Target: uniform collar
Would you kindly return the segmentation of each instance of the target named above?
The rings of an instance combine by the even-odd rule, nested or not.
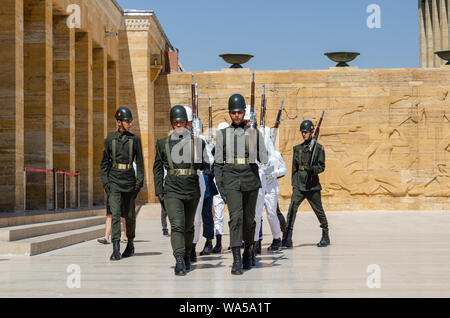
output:
[[[245,121],[241,122],[241,124],[237,125],[233,123],[232,122],[231,127],[236,128],[234,129],[241,128],[245,128],[246,126],[245,122],[243,122]]]
[[[187,130],[185,130],[181,133],[183,134],[179,134],[174,130],[171,137],[172,140],[177,140],[186,138],[186,137],[191,135],[189,131]]]
[[[125,136],[129,136],[133,135],[129,132],[125,131],[121,132],[120,130],[117,130],[114,136],[118,139],[123,140],[121,139],[125,139]]]
[[[311,140],[307,141],[305,141],[301,144],[305,147],[308,147],[310,144]]]

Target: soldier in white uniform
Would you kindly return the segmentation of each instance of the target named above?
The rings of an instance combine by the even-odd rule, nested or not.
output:
[[[262,219],[264,207],[265,200],[266,186],[266,175],[265,170],[269,168],[268,164],[262,164],[258,163],[259,169],[259,174],[261,182],[261,187],[258,192],[258,197],[255,210],[255,222],[256,222],[254,239],[255,243],[255,247],[253,250],[252,265],[255,265],[256,261],[255,255],[257,254],[257,249],[260,254],[261,247],[261,243],[260,232],[262,224]],[[271,139],[269,134],[265,133],[267,130],[260,131],[264,137],[265,146],[267,150],[269,159],[272,156],[275,150]],[[247,105],[246,110],[246,114],[244,118],[250,120],[250,107],[251,106]],[[256,112],[254,113],[255,117],[256,117]]]
[[[194,223],[194,235],[193,246],[191,252],[191,262],[196,262],[196,256],[195,247],[199,240],[202,227],[202,213],[205,195],[206,186],[203,172],[200,170],[196,170],[199,177],[201,197],[198,204],[195,216]],[[212,238],[207,238],[205,246],[200,255],[207,255],[211,253],[213,248],[212,243]],[[206,138],[202,135],[198,136],[205,141],[207,154],[210,161],[208,162],[214,162],[214,157],[211,152],[212,146],[208,144]],[[200,133],[203,129],[202,120],[198,119],[199,123],[199,129]],[[189,113],[188,116],[189,119]]]
[[[278,198],[279,190],[277,179],[285,175],[288,170],[280,152],[274,150],[269,156],[268,166],[265,171],[266,183],[264,205],[266,209],[267,217],[273,237],[273,241],[268,250],[271,251],[278,251],[281,247],[281,228],[279,219],[277,215]],[[270,138],[271,133],[269,127],[265,127],[265,134]]]

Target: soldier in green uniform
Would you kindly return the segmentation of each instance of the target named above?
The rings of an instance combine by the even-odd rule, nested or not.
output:
[[[322,230],[322,237],[320,241],[317,245],[319,247],[326,247],[330,242],[328,231],[328,224],[326,216],[322,206],[321,197],[321,186],[318,175],[325,170],[325,154],[324,147],[317,143],[317,155],[311,159],[312,163],[308,166],[307,163],[309,152],[309,145],[312,139],[312,135],[314,128],[313,123],[309,120],[304,120],[301,124],[300,128],[304,142],[301,144],[294,146],[293,150],[292,173],[292,180],[293,192],[288,213],[286,231],[283,236],[282,247],[292,248],[292,234],[297,211],[299,206],[306,197],[318,219]]]
[[[119,129],[112,135],[105,139],[104,144],[104,152],[100,167],[103,186],[108,195],[108,200],[112,215],[112,232],[111,239],[113,243],[113,252],[110,258],[112,260],[118,260],[122,257],[131,257],[134,253],[134,244],[136,220],[135,205],[135,200],[144,183],[144,171],[142,149],[140,138],[130,132],[133,119],[131,111],[125,107],[121,107],[115,112],[116,123]],[[120,251],[121,219],[121,204],[123,204],[123,211],[125,215],[122,215],[126,220],[126,228],[128,239],[126,248],[121,256]],[[136,161],[136,175],[133,166],[133,161]]]
[[[197,147],[201,147],[200,156],[194,158],[194,141],[190,131],[186,129],[188,117],[185,108],[179,104],[171,108],[170,115],[171,124],[174,131],[170,136],[157,141],[155,159],[153,168],[155,189],[155,193],[163,204],[167,212],[171,226],[171,244],[176,261],[175,268],[175,276],[186,275],[186,271],[190,269],[190,257],[194,234],[194,221],[196,209],[200,198],[200,188],[197,170],[204,170],[210,167],[208,158],[204,150],[206,145],[203,140],[198,139]],[[164,167],[168,172],[164,179]]]
[[[257,130],[248,126],[244,119],[246,105],[244,97],[239,94],[234,94],[229,98],[228,107],[229,113],[232,123],[230,127],[217,131],[216,135],[215,172],[216,181],[220,194],[228,207],[230,218],[229,224],[230,230],[230,244],[233,256],[233,263],[231,273],[235,275],[242,275],[242,269],[250,269],[252,265],[252,251],[254,242],[255,222],[255,211],[258,195],[258,191],[261,186],[257,162],[267,163],[267,153],[262,134]],[[244,242],[244,251],[241,259],[240,250],[243,240]]]

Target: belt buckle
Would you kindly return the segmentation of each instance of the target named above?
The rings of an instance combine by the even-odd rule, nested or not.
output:
[[[302,164],[300,167],[301,172],[302,171],[304,171],[304,166]]]
[[[245,163],[245,158],[237,158],[236,160],[237,164],[239,164],[244,165]]]
[[[128,165],[124,164],[118,164],[118,169],[121,170],[125,170],[128,168],[126,166]]]
[[[182,176],[186,176],[187,174],[187,169],[180,169],[180,175]]]

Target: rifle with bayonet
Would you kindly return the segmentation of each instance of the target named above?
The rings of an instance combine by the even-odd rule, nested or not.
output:
[[[320,119],[314,132],[314,136],[311,141],[309,147],[309,153],[308,158],[306,164],[308,166],[312,165],[314,161],[315,157],[317,153],[317,142],[320,130],[321,125],[324,115],[325,111],[323,111],[323,112]]]
[[[198,84],[194,82],[194,77],[192,74],[192,84],[191,88],[192,94],[192,129],[194,140],[193,139],[194,145],[194,163],[202,162],[201,161],[201,157],[202,159],[201,153],[202,153],[201,149],[197,149],[198,147],[198,139],[200,135],[201,131],[200,130],[200,125],[198,119]]]
[[[256,121],[255,114],[255,75],[253,71],[253,73],[251,85],[251,94],[250,113],[250,128],[254,128],[255,126]]]
[[[256,158],[255,155],[254,149],[255,141],[255,132],[253,128],[255,128],[256,124],[255,111],[255,75],[253,71],[251,86],[251,92],[250,113],[250,118],[249,122],[250,130],[250,137],[249,139],[250,143],[249,147],[249,151],[251,158]],[[254,159],[250,160],[254,162]]]
[[[260,124],[260,128],[264,130],[265,124],[266,103],[265,88],[265,84],[263,84],[262,89],[261,106]]]
[[[192,108],[193,113],[194,115],[196,104],[196,86],[194,80],[194,76],[192,73],[192,79],[191,90],[192,104],[191,102]]]
[[[209,97],[209,143],[212,144],[213,142],[213,127],[212,110],[212,106],[211,97]]]
[[[274,146],[276,141],[278,131],[281,121],[282,113],[284,102],[284,100],[281,101],[281,105],[280,107],[277,115],[275,124],[272,136],[272,139]]]

